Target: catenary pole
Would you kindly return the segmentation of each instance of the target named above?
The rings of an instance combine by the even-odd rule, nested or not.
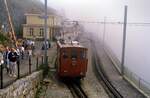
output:
[[[103,30],[104,28],[103,33],[103,44],[102,42],[103,46],[103,50],[105,46],[105,39],[106,27],[106,17],[104,17],[104,26]]]
[[[48,19],[47,12],[47,0],[45,0],[45,10],[44,23],[44,35],[45,33],[44,38],[44,44],[45,42],[44,47],[45,50],[44,57],[45,68],[47,68],[48,64],[47,59],[47,43],[46,45],[47,39],[47,17]]]
[[[125,53],[126,39],[126,32],[127,18],[127,12],[128,6],[125,6],[124,11],[124,20],[123,31],[123,35],[122,48],[122,52],[121,65],[121,74],[124,75],[124,65],[125,57]]]

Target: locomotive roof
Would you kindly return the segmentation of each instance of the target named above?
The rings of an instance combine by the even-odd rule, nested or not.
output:
[[[57,44],[58,44],[60,48],[67,48],[72,47],[85,48],[85,47],[78,43],[80,42],[76,41],[68,41],[70,42],[64,41],[58,41]]]

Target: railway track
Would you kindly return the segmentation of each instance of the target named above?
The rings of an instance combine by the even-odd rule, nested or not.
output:
[[[97,77],[100,82],[104,87],[104,88],[108,94],[110,98],[123,98],[123,97],[116,89],[111,83],[105,73],[102,67],[100,66],[101,64],[100,58],[98,56],[96,52],[96,48],[94,46],[93,49],[94,47],[93,52],[93,62],[95,66],[94,67],[94,71]]]
[[[64,80],[66,81],[62,81],[67,85],[68,88],[71,92],[74,98],[88,98],[88,97],[82,88],[79,80],[70,80],[72,81],[68,80]]]

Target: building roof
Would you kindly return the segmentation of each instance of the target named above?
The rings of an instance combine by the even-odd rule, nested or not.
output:
[[[22,24],[23,27],[44,27],[44,24]],[[56,25],[48,25],[48,27],[59,28],[62,26]]]
[[[41,16],[41,17],[45,15],[44,13],[26,13],[23,15],[28,16]],[[49,14],[47,16],[57,17],[61,17],[59,15],[55,15]]]

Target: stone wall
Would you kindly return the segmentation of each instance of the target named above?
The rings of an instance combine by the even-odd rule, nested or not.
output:
[[[37,71],[39,72],[35,72],[30,75],[31,76],[27,76],[24,78],[22,78],[18,80],[11,85],[6,88],[0,90],[0,98],[34,98],[35,95],[39,84],[43,77],[42,76],[42,71]]]

